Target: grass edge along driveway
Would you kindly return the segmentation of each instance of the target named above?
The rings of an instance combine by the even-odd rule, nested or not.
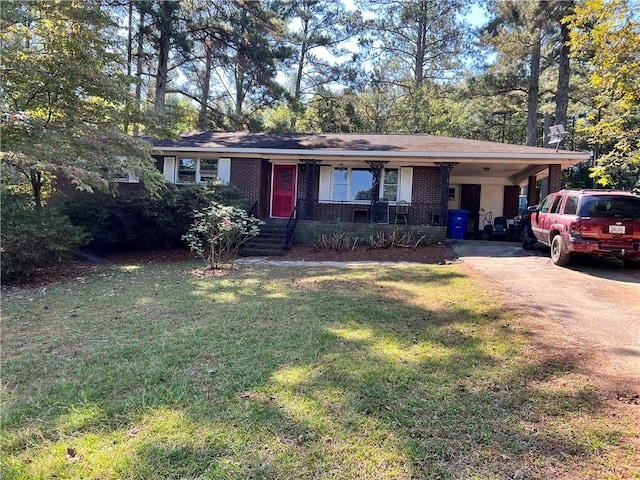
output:
[[[598,383],[583,373],[571,357],[534,346],[523,313],[496,300],[459,266],[403,265],[384,267],[283,269],[279,268],[239,268],[226,275],[205,277],[189,274],[196,264],[189,262],[168,264],[150,263],[96,267],[89,276],[49,286],[46,291],[20,290],[2,295],[2,464],[4,479],[30,478],[365,479],[640,478],[640,433],[636,417],[604,402]]]

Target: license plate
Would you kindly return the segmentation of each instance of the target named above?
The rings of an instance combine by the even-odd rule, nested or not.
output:
[[[610,225],[609,228],[609,233],[614,234],[624,234],[625,232],[625,226],[623,225]]]

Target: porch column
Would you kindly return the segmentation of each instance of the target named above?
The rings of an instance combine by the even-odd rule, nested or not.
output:
[[[436,165],[440,167],[441,180],[440,185],[440,202],[439,207],[440,225],[447,225],[447,217],[449,196],[450,178],[450,174],[452,170],[459,163],[451,162],[436,162]]]
[[[305,209],[302,218],[306,220],[312,220],[314,215],[313,216],[314,199],[313,201],[314,187],[314,183],[316,167],[322,160],[309,159],[301,160],[301,164],[306,173],[306,181],[305,204]]]
[[[536,188],[537,180],[535,175],[528,177],[527,198],[527,206],[532,206],[537,204],[536,192]]]
[[[388,162],[384,161],[367,161],[369,168],[372,173],[372,192],[371,207],[372,221],[374,222],[378,221],[377,217],[377,213],[376,206],[379,201],[380,187],[381,174],[384,167]]]
[[[561,188],[561,165],[553,164],[548,166],[548,193],[558,192]]]

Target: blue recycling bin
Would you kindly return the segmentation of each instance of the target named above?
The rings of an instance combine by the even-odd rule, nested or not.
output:
[[[447,233],[447,238],[456,239],[465,239],[466,235],[469,212],[465,210],[448,210]]]

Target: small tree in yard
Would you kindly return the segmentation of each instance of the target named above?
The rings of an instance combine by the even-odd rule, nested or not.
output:
[[[264,222],[254,217],[250,217],[244,210],[236,207],[213,203],[212,205],[195,213],[193,225],[189,229],[187,234],[183,236],[191,251],[196,252],[205,262],[209,268],[216,269],[236,256],[241,245],[251,238],[257,236],[260,232],[259,228]]]

